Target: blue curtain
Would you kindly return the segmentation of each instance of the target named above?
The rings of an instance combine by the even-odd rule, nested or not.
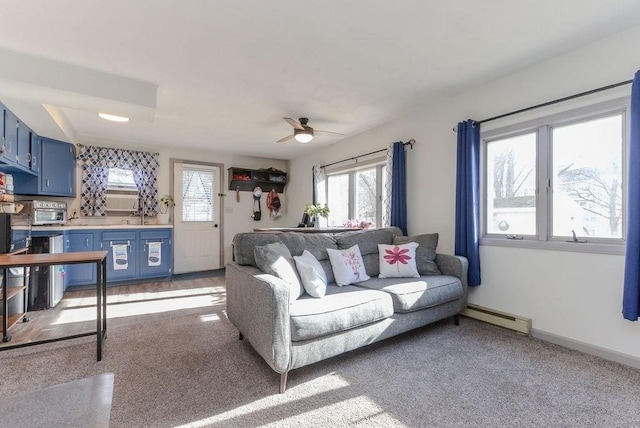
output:
[[[636,71],[632,87],[630,121],[630,135],[628,161],[627,202],[627,234],[623,299],[623,315],[626,320],[637,321],[639,316],[640,302],[640,71]]]
[[[469,263],[468,274],[468,286],[477,286],[481,284],[479,246],[479,186],[480,124],[474,121],[468,120],[457,124],[457,163],[456,186],[455,235],[455,254],[466,257]]]
[[[403,142],[395,142],[393,145],[393,150],[391,192],[391,203],[390,226],[397,226],[402,230],[403,235],[407,235],[407,214],[406,191],[406,158]]]

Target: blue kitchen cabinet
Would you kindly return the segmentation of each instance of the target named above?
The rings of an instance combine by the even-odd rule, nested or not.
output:
[[[94,264],[74,264],[66,266],[67,282],[69,286],[92,284],[96,284],[96,269]],[[72,230],[66,233],[66,245],[65,252],[77,252],[94,251],[95,233],[91,231]]]
[[[140,250],[139,269],[138,275],[140,278],[163,277],[171,275],[172,255],[172,230],[168,228],[164,229],[144,230],[139,232],[139,246]]]
[[[9,165],[17,165],[18,147],[17,149],[18,137],[18,117],[5,107],[4,110],[4,140],[1,149],[1,155],[3,162]]]
[[[30,169],[31,151],[31,129],[24,123],[17,118],[17,132],[16,163],[26,169]]]
[[[137,268],[138,260],[137,245],[138,247],[137,232],[134,230],[123,230],[117,231],[101,232],[101,249],[107,251],[107,278],[108,282],[131,280],[137,279],[138,275]]]
[[[40,171],[40,164],[41,158],[40,160],[41,146],[41,139],[36,133],[32,131],[30,140],[30,163],[29,167],[34,174],[38,174]]]
[[[12,251],[14,251],[25,248],[29,247],[30,241],[30,234],[28,230],[12,230]]]
[[[41,145],[41,162],[40,174],[42,190],[42,194],[60,196],[74,196],[75,174],[76,163],[75,160],[75,147],[71,144],[46,138],[42,138]]]
[[[49,138],[42,137],[38,138],[40,151],[32,153],[32,157],[36,155],[36,162],[39,162],[39,175],[20,174],[14,181],[14,193],[21,195],[58,196],[74,197],[76,161],[75,160],[75,148],[73,144],[55,140]]]

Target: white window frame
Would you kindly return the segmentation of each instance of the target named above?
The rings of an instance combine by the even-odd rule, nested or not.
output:
[[[325,171],[326,176],[349,174],[349,190],[349,204],[348,215],[349,219],[356,219],[355,206],[356,171],[376,168],[376,228],[382,227],[383,217],[383,206],[382,202],[384,195],[383,181],[384,179],[383,174],[386,163],[386,158],[377,158],[364,162],[360,162],[356,165],[351,165],[344,167],[333,168]],[[329,179],[325,180],[325,193],[329,198]]]
[[[626,215],[626,203],[627,159],[629,135],[629,97],[623,98],[575,109],[501,128],[481,132],[481,220],[481,234],[480,245],[592,253],[605,254],[624,254],[627,222]],[[553,127],[564,126],[609,116],[622,113],[623,131],[621,175],[622,179],[622,238],[589,238],[584,242],[571,242],[563,237],[551,237],[552,213],[552,197],[551,186],[553,185],[550,135]],[[524,134],[537,131],[536,170],[536,227],[537,235],[533,236],[524,235],[509,239],[506,235],[487,233],[487,155],[487,144],[493,141]]]

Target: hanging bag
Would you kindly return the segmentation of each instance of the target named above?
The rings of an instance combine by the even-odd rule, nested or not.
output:
[[[260,221],[261,219],[261,210],[260,199],[262,194],[262,190],[260,187],[256,187],[253,191],[254,204],[253,211],[253,216],[254,221]]]

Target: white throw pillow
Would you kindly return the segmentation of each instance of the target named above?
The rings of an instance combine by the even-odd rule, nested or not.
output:
[[[307,293],[313,297],[319,298],[324,297],[326,293],[327,281],[326,273],[317,259],[309,251],[304,250],[301,256],[294,256],[295,263],[304,288]]]
[[[304,292],[303,286],[300,280],[295,266],[295,262],[288,248],[280,242],[273,243],[254,247],[254,257],[258,268],[264,272],[280,278],[290,286],[290,303],[299,298]]]
[[[337,286],[342,286],[361,282],[370,279],[366,272],[361,254],[357,244],[345,250],[327,249],[327,250]]]
[[[420,276],[417,270],[415,255],[418,244],[414,242],[403,244],[393,245],[378,244],[380,272],[379,278],[384,278],[403,277],[416,278]]]

